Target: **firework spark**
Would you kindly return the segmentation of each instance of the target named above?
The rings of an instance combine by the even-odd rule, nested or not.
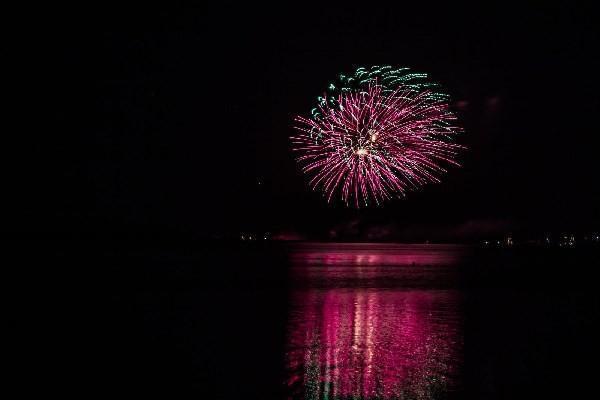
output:
[[[342,75],[338,84],[332,83],[309,118],[301,116],[295,118],[298,134],[292,137],[293,148],[298,154],[297,159],[303,171],[311,177],[310,185],[323,191],[330,202],[338,193],[346,204],[358,207],[372,203],[379,204],[387,199],[404,196],[407,190],[433,182],[439,182],[439,176],[446,172],[445,165],[458,165],[455,158],[463,147],[452,142],[460,128],[455,124],[456,116],[449,110],[448,96],[438,91],[437,85],[423,81],[426,75],[410,73],[407,69],[392,69],[388,67],[373,67],[369,70],[360,67],[350,79]]]

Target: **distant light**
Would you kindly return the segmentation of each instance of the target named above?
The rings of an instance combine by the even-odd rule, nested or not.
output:
[[[361,156],[366,155],[368,154],[368,150],[363,148],[361,148],[356,151],[356,154]]]

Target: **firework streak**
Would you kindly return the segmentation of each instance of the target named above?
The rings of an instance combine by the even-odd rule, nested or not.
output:
[[[377,204],[394,197],[403,197],[408,190],[417,188],[428,183],[439,182],[439,176],[445,172],[448,165],[459,165],[454,159],[464,147],[453,142],[455,137],[461,130],[456,123],[456,117],[449,109],[448,96],[440,92],[435,84],[424,81],[427,75],[410,73],[407,69],[392,69],[388,67],[373,67],[368,70],[360,67],[351,78],[341,75],[339,80],[331,85],[309,117],[299,116],[295,118],[297,134],[291,138],[301,168],[310,178],[310,184],[313,188],[322,190],[329,201],[339,195],[346,204],[358,207],[362,205]]]

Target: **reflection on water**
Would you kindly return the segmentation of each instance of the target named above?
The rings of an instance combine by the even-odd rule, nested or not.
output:
[[[292,294],[287,346],[288,389],[291,398],[324,399],[363,398],[397,398],[432,399],[444,397],[458,387],[462,348],[460,293],[457,289],[426,287],[440,270],[447,275],[461,254],[456,248],[426,247],[383,245],[336,245],[300,247],[292,256],[294,264],[292,271],[294,281],[303,282]]]
[[[380,243],[306,243],[296,245],[296,250],[292,254],[292,258],[296,265],[309,266],[313,265],[342,266],[354,265],[361,266],[403,266],[417,264],[423,266],[445,266],[457,264],[464,252],[464,247],[455,245],[403,245]]]

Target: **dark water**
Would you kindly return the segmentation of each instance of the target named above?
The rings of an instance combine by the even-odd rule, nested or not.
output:
[[[60,335],[75,350],[74,373],[64,375],[56,382],[82,386],[82,393],[160,394],[176,398],[183,397],[241,399],[462,399],[575,398],[597,387],[599,296],[593,272],[598,266],[597,252],[574,250],[476,250],[458,246],[370,244],[274,244],[220,245],[175,250],[131,249],[98,252],[80,251],[72,273],[79,287],[94,294],[96,307],[83,307],[70,318],[69,330]],[[53,343],[58,358],[65,356],[65,348]],[[84,319],[91,323],[84,329],[79,326]]]

